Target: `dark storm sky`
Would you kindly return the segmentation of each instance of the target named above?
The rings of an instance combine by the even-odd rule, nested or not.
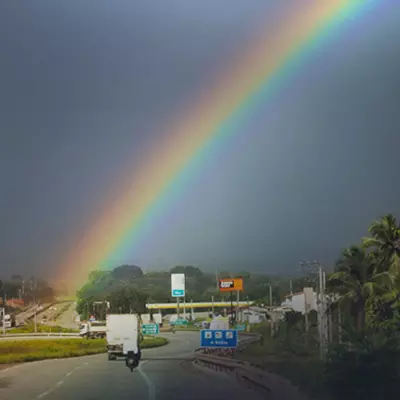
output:
[[[76,244],[77,237],[88,227],[127,171],[146,162],[146,154],[187,103],[210,85],[216,73],[246,47],[262,24],[273,23],[276,16],[284,14],[281,0],[161,0],[109,1],[99,0],[37,1],[33,2],[13,0],[0,2],[0,275],[35,273],[50,276]],[[115,263],[133,263],[148,268],[167,268],[176,264],[194,264],[205,268],[236,269],[271,272],[296,271],[300,259],[318,258],[330,265],[343,247],[358,241],[372,220],[387,212],[400,214],[399,155],[400,133],[400,3],[387,0],[370,13],[352,21],[334,39],[315,53],[272,100],[260,106],[235,139],[208,161],[202,170],[134,252],[127,252]],[[297,1],[287,1],[285,7],[294,6]]]

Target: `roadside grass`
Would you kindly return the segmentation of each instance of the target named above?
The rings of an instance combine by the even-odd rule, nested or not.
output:
[[[41,324],[37,324],[37,332],[40,333],[49,333],[47,332],[56,333],[75,333],[79,332],[78,330],[74,329],[64,328],[60,326],[54,326]],[[34,324],[31,322],[28,324],[24,325],[20,327],[10,329],[7,333],[14,334],[33,333],[35,332],[34,328]]]
[[[168,339],[164,338],[165,337],[151,336],[145,336],[140,345],[142,349],[153,348],[163,346],[169,343]]]
[[[0,341],[0,364],[10,364],[43,360],[48,359],[53,359],[75,357],[98,354],[107,352],[105,339],[95,339],[91,340],[83,339],[33,339],[31,340],[6,340]],[[141,348],[145,349],[163,346],[168,344],[168,339],[161,337],[154,337],[146,336],[141,343]]]
[[[250,344],[240,352],[236,353],[235,357],[243,361],[247,361],[256,366],[267,371],[284,377],[299,388],[313,397],[328,399],[330,397],[324,386],[324,364],[319,360],[318,353],[318,348],[311,344],[306,350],[302,341],[297,337],[290,340],[284,340],[280,337],[271,338],[270,325],[266,323],[256,326],[252,326],[252,331],[262,334],[263,339],[261,343],[254,343]]]
[[[30,340],[8,340],[0,341],[0,364],[6,364],[24,362],[35,361],[47,359],[75,357],[102,353],[106,352],[105,341],[101,339],[91,340],[79,339],[37,340],[34,339]]]

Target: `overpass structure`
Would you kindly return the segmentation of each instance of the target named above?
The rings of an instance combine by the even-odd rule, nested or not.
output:
[[[185,302],[181,301],[179,305],[179,309],[184,309],[207,308],[230,308],[232,304],[236,307],[238,304],[237,300],[232,303],[230,301],[210,302]],[[154,309],[158,310],[165,309],[177,309],[177,303],[147,303],[146,306],[148,310]],[[249,301],[239,301],[239,307],[248,307],[250,306],[255,302]]]

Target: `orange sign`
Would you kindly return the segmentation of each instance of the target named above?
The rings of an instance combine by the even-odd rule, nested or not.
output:
[[[220,292],[224,292],[241,291],[243,290],[243,278],[226,278],[224,279],[220,279],[219,282],[219,288]]]

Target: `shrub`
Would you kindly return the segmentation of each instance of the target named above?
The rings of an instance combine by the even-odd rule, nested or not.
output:
[[[391,398],[397,397],[400,390],[400,348],[398,338],[393,337],[388,339],[383,336],[364,336],[361,340],[353,342],[351,345],[345,344],[333,346],[328,353],[328,358],[325,367],[325,382],[331,392],[338,398],[355,400],[368,398],[372,398],[376,396]]]

